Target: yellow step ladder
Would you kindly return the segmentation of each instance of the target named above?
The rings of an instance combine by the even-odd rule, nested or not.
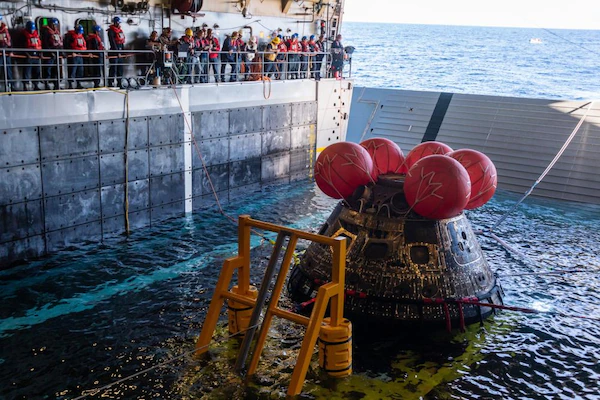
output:
[[[272,319],[277,316],[307,327],[296,365],[293,372],[287,394],[293,396],[300,394],[317,339],[322,331],[326,334],[332,330],[351,329],[349,321],[343,318],[346,251],[346,238],[340,237],[334,238],[306,232],[252,219],[246,215],[241,215],[238,222],[238,256],[225,260],[212,298],[202,330],[196,344],[196,356],[207,352],[225,300],[252,308],[252,315],[248,323],[236,364],[236,371],[242,372],[256,330],[262,309],[265,304],[269,285],[273,277],[280,252],[287,238],[287,245],[278,276],[265,314],[247,373],[248,376],[254,375],[264,346]],[[325,284],[319,288],[310,318],[279,308],[278,304],[298,239],[307,240],[330,246],[332,250],[332,273],[331,282]],[[258,296],[255,288],[250,286],[250,238],[252,228],[276,232],[278,235]],[[347,348],[345,357],[351,362],[351,336],[342,342]],[[335,376],[349,375],[351,371],[351,364],[337,370]],[[238,285],[231,290],[229,288],[233,274],[237,270],[238,276]],[[330,316],[324,323],[324,315],[330,303]]]

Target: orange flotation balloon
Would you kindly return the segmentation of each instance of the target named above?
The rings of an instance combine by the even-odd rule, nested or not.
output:
[[[405,179],[404,186],[405,197],[411,208],[420,215],[432,219],[443,219],[453,217],[461,213],[470,199],[471,185],[468,173],[462,165],[453,158],[442,155],[430,155],[419,160],[410,168]]]
[[[374,180],[380,175],[392,173],[396,174],[400,173],[401,168],[404,162],[404,155],[401,149],[397,144],[390,140],[385,138],[372,138],[362,142],[359,144],[368,151],[373,161],[374,171],[375,173]]]
[[[427,156],[437,154],[445,155],[453,151],[449,146],[443,143],[435,141],[427,141],[419,144],[412,149],[407,155],[405,161],[405,167],[406,171],[412,167],[418,160]]]
[[[497,175],[495,166],[491,160],[484,154],[478,151],[471,149],[462,149],[451,152],[447,155],[457,160],[468,172],[471,182],[471,194],[470,199],[465,208],[470,210],[481,206],[488,202],[493,196],[497,187]]]
[[[365,185],[373,181],[373,162],[367,150],[358,144],[349,142],[339,142],[331,145],[324,149],[318,156],[315,166],[315,180],[318,186],[324,193],[333,198],[348,198],[360,185]]]

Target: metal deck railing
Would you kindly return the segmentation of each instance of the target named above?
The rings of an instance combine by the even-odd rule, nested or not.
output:
[[[333,77],[331,54],[322,52],[298,53],[279,53],[273,61],[269,60],[273,54],[269,52],[212,52],[199,52],[193,55],[185,52],[142,50],[103,51],[47,50],[16,49],[0,49],[0,92],[36,91],[99,87],[137,88],[150,85],[200,84],[204,83],[258,81],[266,77],[272,80],[305,79],[316,79]]]

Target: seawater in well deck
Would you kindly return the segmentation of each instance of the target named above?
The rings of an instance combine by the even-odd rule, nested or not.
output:
[[[348,140],[357,142],[373,137],[385,137],[399,144],[405,153],[425,139],[433,139],[446,143],[455,149],[470,148],[484,152],[496,165],[500,188],[521,193],[527,191],[554,158],[587,110],[591,102],[537,99],[380,89],[356,87],[354,91],[348,131]],[[585,121],[572,141],[554,167],[534,191],[534,195],[580,202],[600,203],[600,175],[597,170],[600,157],[600,102],[595,102],[592,106]]]

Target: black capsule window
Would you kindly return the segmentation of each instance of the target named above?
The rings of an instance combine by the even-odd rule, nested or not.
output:
[[[386,258],[389,250],[389,247],[387,243],[369,243],[366,247],[364,251],[364,255],[366,259],[372,260],[377,259],[382,259]]]
[[[430,259],[429,254],[429,250],[427,246],[412,246],[410,249],[410,256],[413,263],[418,264],[428,264]]]

